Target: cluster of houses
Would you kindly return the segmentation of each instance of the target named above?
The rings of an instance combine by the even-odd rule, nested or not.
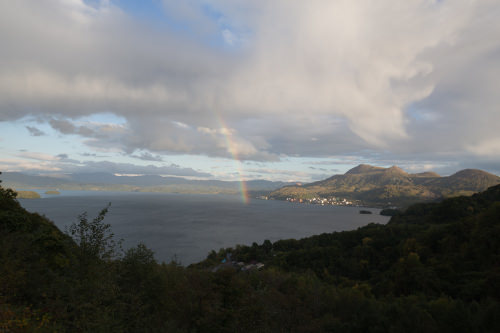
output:
[[[340,198],[332,197],[328,198],[316,197],[308,199],[303,199],[287,197],[285,201],[299,203],[304,203],[322,205],[326,205],[349,206],[356,206],[360,205],[360,202],[355,201],[351,201],[344,198]]]

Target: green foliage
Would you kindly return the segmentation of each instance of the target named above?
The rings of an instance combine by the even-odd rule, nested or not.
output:
[[[142,243],[122,253],[108,225],[103,222],[109,205],[90,221],[84,213],[65,235],[41,215],[28,213],[20,207],[13,192],[0,188],[0,331],[83,332],[396,332],[499,332],[500,300],[500,186],[469,198],[458,198],[438,204],[415,206],[396,216],[386,225],[371,224],[354,231],[324,234],[299,240],[284,240],[212,251],[205,262],[186,268],[175,263],[157,264],[152,251]],[[243,272],[230,267],[211,272],[230,252],[233,259],[245,261],[258,260],[266,264],[264,270]]]
[[[88,221],[87,214],[86,212],[78,216],[78,223],[73,223],[68,229],[66,233],[72,237],[79,247],[81,258],[90,259],[110,260],[119,255],[119,251],[121,248],[121,241],[116,242],[114,239],[114,235],[111,230],[111,225],[103,223],[104,218],[108,211],[111,205],[109,202],[108,206],[101,210],[96,218],[91,221]]]
[[[397,209],[385,208],[380,211],[380,215],[387,216],[395,216],[399,214],[401,212]]]
[[[1,185],[0,188],[0,209],[4,210],[8,210],[12,208],[13,207],[17,207],[19,206],[17,202],[15,199],[17,195],[17,193],[11,189],[4,189]],[[0,183],[2,182],[0,179]],[[1,171],[0,174],[1,176]]]
[[[39,215],[26,212],[17,202],[15,192],[0,188],[0,252],[0,311],[4,316],[0,325],[8,331],[37,331],[54,331],[53,321],[65,307],[63,299],[64,289],[68,287],[66,276],[73,260],[74,242],[56,228],[54,224]]]

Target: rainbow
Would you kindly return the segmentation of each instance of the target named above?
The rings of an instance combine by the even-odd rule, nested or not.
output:
[[[242,163],[241,162],[236,145],[232,139],[232,135],[228,128],[221,117],[216,113],[216,117],[218,124],[221,129],[221,133],[224,138],[226,146],[231,155],[237,171],[239,176],[239,188],[241,195],[242,202],[245,204],[249,204],[249,197],[246,182],[243,177]]]

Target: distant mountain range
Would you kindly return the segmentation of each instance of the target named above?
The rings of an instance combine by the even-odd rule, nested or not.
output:
[[[0,175],[3,186],[18,189],[43,189],[117,191],[155,192],[196,193],[200,193],[204,194],[215,193],[235,194],[240,192],[240,182],[236,181],[204,180],[193,180],[177,177],[165,177],[154,175],[130,176],[119,176],[109,173],[87,173],[71,174],[58,177],[30,175],[14,172],[5,172]],[[263,194],[268,192],[290,184],[285,182],[276,182],[264,180],[252,180],[245,183],[247,188],[253,195]]]
[[[279,199],[284,200],[288,198],[307,199],[318,197],[326,198],[333,197],[345,198],[351,200],[358,200],[367,205],[384,206],[405,206],[412,203],[423,201],[431,201],[459,195],[470,195],[477,192],[486,190],[488,187],[500,184],[500,177],[481,170],[471,169],[462,170],[450,176],[443,177],[433,172],[410,174],[395,166],[388,168],[378,167],[362,164],[341,175],[336,175],[324,180],[299,186],[287,186],[271,192],[269,196],[272,199]]]

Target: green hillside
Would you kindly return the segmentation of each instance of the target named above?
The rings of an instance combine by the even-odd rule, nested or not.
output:
[[[435,200],[460,195],[468,195],[485,190],[489,187],[500,183],[500,177],[480,170],[464,170],[447,177],[440,177],[437,173],[429,172],[417,174],[409,174],[397,167],[383,168],[366,165],[359,165],[343,175],[336,175],[324,180],[300,186],[287,186],[272,192],[269,198],[283,200],[290,198],[307,199],[317,197],[326,198],[335,197],[346,198],[350,200],[358,200],[368,205],[383,206],[406,206],[412,203]]]
[[[476,332],[500,330],[500,324],[496,319],[500,313],[500,184],[479,194],[451,198],[439,203],[418,204],[393,217],[387,225],[371,224],[354,231],[328,233],[297,240],[291,239],[223,250],[199,265],[213,265],[229,252],[235,261],[257,260],[265,264],[267,269],[302,275],[313,275],[323,283],[335,286],[341,290],[358,291],[363,299],[373,301],[378,309],[373,314],[373,308],[365,303],[363,309],[369,312],[373,326],[366,331],[384,331],[379,325],[386,324],[385,331],[390,331],[390,324],[381,319],[388,315],[386,306],[406,319],[400,319],[407,323],[412,322],[416,326],[403,328],[397,325],[395,331]],[[477,314],[484,310],[483,324],[479,324]],[[348,300],[346,312],[353,311]]]
[[[152,252],[144,244],[122,252],[108,225],[104,223],[106,208],[91,221],[84,213],[65,235],[43,216],[26,212],[17,202],[13,191],[0,189],[0,332],[323,332],[499,332],[500,323],[500,185],[483,193],[468,197],[451,198],[438,204],[419,204],[392,218],[387,225],[372,224],[354,231],[318,235],[300,240],[287,240],[242,246],[210,253],[204,262],[185,268],[175,263],[159,264],[154,259]],[[237,262],[250,263],[257,261],[266,265],[262,268],[242,270]]]

